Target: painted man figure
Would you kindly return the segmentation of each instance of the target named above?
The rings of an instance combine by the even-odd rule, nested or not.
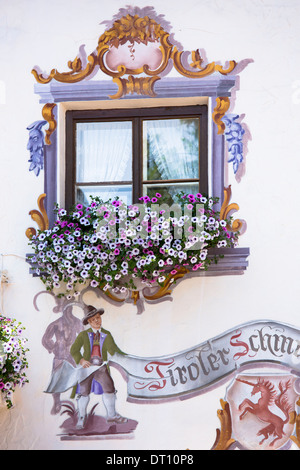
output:
[[[83,320],[84,325],[90,324],[90,328],[79,333],[70,350],[75,362],[84,368],[88,368],[92,365],[98,365],[102,366],[80,383],[76,391],[79,393],[78,404],[78,419],[77,428],[83,428],[87,413],[87,409],[90,394],[94,387],[101,387],[103,392],[103,402],[107,412],[107,421],[110,422],[122,423],[127,422],[127,418],[120,416],[115,410],[116,392],[113,380],[109,372],[106,362],[108,358],[107,353],[113,354],[117,352],[121,354],[124,354],[116,345],[110,332],[102,328],[102,317],[104,309],[98,309],[90,305],[87,306]]]

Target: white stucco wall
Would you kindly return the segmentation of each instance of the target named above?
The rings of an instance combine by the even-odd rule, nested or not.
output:
[[[115,307],[104,301],[105,314],[104,327],[112,331],[119,348],[138,356],[156,356],[173,353],[196,345],[242,323],[259,319],[271,319],[299,326],[299,252],[298,248],[300,153],[299,129],[300,123],[299,0],[293,0],[214,0],[167,0],[163,2],[153,0],[150,4],[171,23],[175,37],[186,50],[205,49],[208,61],[254,59],[240,74],[240,85],[232,111],[243,116],[251,135],[245,157],[246,171],[240,182],[235,181],[231,165],[228,170],[228,181],[232,186],[232,201],[241,205],[237,217],[247,220],[247,231],[240,240],[240,246],[250,246],[249,267],[243,276],[233,276],[187,280],[174,289],[173,301],[145,307],[147,311],[138,316],[133,305]],[[95,49],[99,37],[105,28],[100,22],[108,20],[128,3],[119,1],[73,0],[47,2],[43,0],[0,0],[0,97],[1,219],[0,246],[2,269],[8,270],[9,284],[2,285],[1,313],[15,317],[25,325],[30,348],[28,377],[31,382],[15,394],[15,407],[9,411],[0,406],[0,449],[210,449],[215,439],[215,431],[220,425],[217,415],[227,385],[192,399],[159,405],[134,405],[126,402],[126,385],[118,372],[113,371],[119,394],[118,405],[121,412],[139,422],[133,439],[73,442],[61,441],[57,435],[62,419],[59,415],[51,415],[52,399],[43,392],[48,382],[53,359],[42,346],[41,339],[48,324],[57,318],[52,311],[54,304],[50,296],[39,296],[39,312],[33,308],[33,296],[44,288],[40,280],[31,276],[24,256],[29,250],[24,231],[30,226],[35,226],[27,212],[35,208],[38,195],[43,192],[43,174],[37,178],[29,171],[26,126],[41,118],[41,106],[33,92],[34,79],[30,72],[35,64],[48,72],[54,67],[61,71],[67,71],[67,61],[76,57],[80,45],[85,44],[87,53]],[[136,0],[135,5],[143,8],[147,4],[140,0]]]

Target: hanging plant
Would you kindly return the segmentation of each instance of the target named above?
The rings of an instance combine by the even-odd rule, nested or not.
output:
[[[17,386],[21,387],[28,382],[25,371],[28,367],[28,363],[26,357],[28,350],[25,346],[27,341],[22,335],[24,328],[20,322],[0,315],[0,392],[6,403],[7,408],[12,408],[12,396]]]
[[[92,198],[89,207],[78,203],[68,211],[57,206],[55,210],[57,218],[53,228],[38,232],[29,242],[34,251],[32,261],[37,266],[36,271],[49,290],[64,288],[63,294],[70,297],[78,295],[78,285],[84,283],[96,288],[117,290],[129,288],[134,290],[138,281],[150,286],[156,284],[163,285],[168,273],[175,274],[180,267],[185,266],[194,271],[207,268],[212,261],[208,256],[209,249],[219,247],[233,247],[237,245],[238,234],[233,234],[228,231],[230,220],[220,220],[220,214],[213,209],[217,199],[206,197],[199,193],[196,195],[179,193],[176,197],[176,203],[171,206],[164,204],[160,194],[156,193],[155,197],[140,197],[140,204],[132,204],[128,207],[119,199],[104,201],[96,197]]]

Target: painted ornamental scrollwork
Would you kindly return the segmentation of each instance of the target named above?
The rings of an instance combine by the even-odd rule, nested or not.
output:
[[[233,164],[233,168],[234,174],[236,174],[238,170],[240,165],[243,161],[243,138],[245,131],[242,126],[238,121],[239,117],[238,115],[227,115],[222,119],[225,125],[225,129],[224,133],[226,141],[228,145],[228,153],[229,155],[228,162]]]
[[[29,213],[33,221],[37,223],[39,230],[47,230],[49,227],[49,221],[46,210],[45,209],[44,203],[46,196],[45,192],[38,197],[37,203],[39,210],[35,209],[31,210]],[[35,228],[31,227],[26,230],[26,236],[30,239],[34,234],[35,236],[37,232]]]
[[[133,15],[128,13],[114,22],[111,28],[107,29],[99,38],[96,50],[88,56],[86,66],[79,56],[67,63],[70,71],[61,73],[54,67],[46,77],[35,68],[31,71],[38,83],[46,84],[53,80],[65,83],[76,83],[88,78],[99,67],[102,72],[113,78],[119,89],[115,95],[109,97],[116,100],[130,93],[144,94],[150,96],[155,96],[153,88],[155,81],[161,79],[160,75],[171,65],[182,75],[189,78],[199,78],[206,77],[216,72],[225,75],[231,73],[235,68],[237,64],[234,60],[230,60],[228,66],[224,67],[216,62],[212,62],[205,65],[198,49],[191,52],[192,62],[185,64],[184,59],[187,51],[179,51],[172,41],[169,32],[153,19],[148,16],[141,17],[137,14]],[[132,76],[145,74],[137,80]],[[152,81],[149,77],[153,77]]]
[[[232,214],[230,213],[235,212],[239,210],[239,205],[235,203],[230,203],[232,193],[231,189],[231,185],[230,185],[226,188],[224,188],[224,198],[222,206],[220,212],[220,216],[223,220],[227,218]],[[243,221],[239,219],[235,219],[232,223],[232,225],[228,225],[227,228],[229,231],[236,232],[241,232],[245,229],[244,225],[244,221]]]
[[[43,126],[47,123],[45,120],[40,120],[34,122],[27,127],[27,129],[29,132],[27,147],[27,149],[30,153],[30,157],[28,161],[30,164],[29,171],[33,171],[36,176],[39,176],[40,172],[44,167],[44,134],[42,130]]]
[[[187,51],[174,39],[169,23],[155,13],[152,7],[141,9],[134,7],[120,10],[110,23],[106,22],[106,30],[100,36],[95,50],[87,56],[82,45],[74,60],[69,60],[67,64],[69,70],[61,72],[54,68],[48,74],[40,72],[37,66],[31,71],[39,85],[46,85],[53,81],[71,85],[69,87],[59,86],[54,83],[48,86],[35,85],[41,97],[43,120],[37,121],[27,128],[31,136],[36,133],[39,139],[38,146],[29,139],[28,148],[30,152],[30,168],[37,176],[43,168],[45,159],[45,175],[44,193],[38,199],[38,210],[29,211],[31,218],[36,222],[40,230],[48,229],[52,224],[51,215],[46,216],[55,200],[57,188],[52,189],[52,183],[58,173],[56,168],[57,150],[56,119],[57,103],[84,99],[81,93],[85,94],[87,101],[104,100],[118,100],[130,95],[138,95],[153,98],[157,96],[161,98],[188,96],[204,97],[212,102],[212,164],[213,172],[219,170],[218,166],[223,164],[223,141],[227,141],[229,157],[228,162],[233,162],[235,174],[243,158],[243,132],[237,133],[237,117],[225,116],[230,107],[230,91],[235,83],[235,76],[223,78],[237,69],[237,61],[229,60],[224,66],[214,62],[206,63],[199,50]],[[144,310],[144,305],[172,299],[172,291],[177,281],[193,276],[190,267],[183,267],[174,274],[169,274],[163,284],[149,286],[141,285],[137,290],[128,289],[117,292],[100,284],[97,290],[116,306],[132,302],[141,314]],[[235,252],[221,253],[225,263],[216,269],[216,263],[212,262],[209,269],[211,273],[220,272],[243,272],[247,265],[246,259],[249,251],[237,254],[234,247]],[[219,218],[226,219],[240,208],[238,204],[230,203],[231,195],[231,187],[225,188],[223,194],[224,180],[212,188],[214,198],[223,201]],[[244,221],[237,219],[232,221],[226,228],[230,232],[244,232]],[[163,80],[172,68],[185,78]],[[98,71],[110,77],[113,83],[108,80],[99,82],[92,80]],[[31,227],[26,230],[26,235],[29,239],[38,232],[35,228]],[[194,81],[188,94],[185,88],[195,79],[202,79],[214,74],[215,76],[205,80]],[[213,249],[210,257],[215,260],[218,255]],[[34,258],[29,258],[29,262],[34,269]],[[78,87],[74,84],[87,80]],[[46,193],[48,195],[45,206]]]

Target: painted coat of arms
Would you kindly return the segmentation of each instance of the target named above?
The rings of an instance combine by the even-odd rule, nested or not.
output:
[[[295,385],[296,377],[290,374],[270,374],[263,375],[239,374],[234,380],[227,391],[227,398],[230,408],[232,423],[232,436],[241,448],[249,450],[270,450],[283,449],[288,446],[295,427],[296,403],[298,396],[295,389]]]

